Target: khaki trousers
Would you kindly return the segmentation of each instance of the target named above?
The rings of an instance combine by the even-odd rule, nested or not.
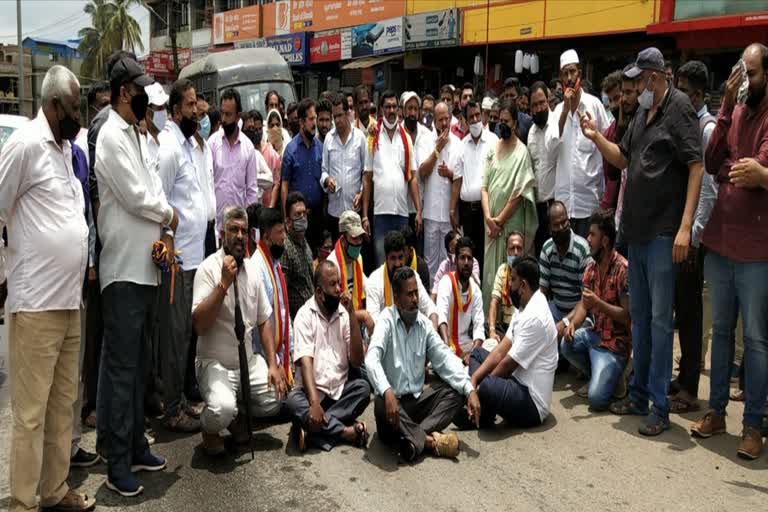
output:
[[[9,314],[9,356],[11,403],[13,422],[10,461],[10,512],[37,510],[36,495],[39,489],[41,507],[56,505],[69,490],[66,480],[69,469],[73,419],[73,407],[78,387],[78,364],[80,344],[80,310],[59,310],[39,312],[22,312]]]

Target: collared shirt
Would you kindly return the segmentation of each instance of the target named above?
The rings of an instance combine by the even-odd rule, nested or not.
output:
[[[101,290],[113,282],[123,281],[153,286],[158,284],[158,270],[151,257],[152,244],[161,237],[161,226],[170,224],[173,217],[173,209],[167,202],[158,174],[147,167],[145,158],[146,146],[136,127],[129,124],[113,110],[102,127],[97,141],[95,170],[99,184],[100,205],[97,225],[102,247],[99,272]]]
[[[768,262],[768,232],[765,228],[768,217],[768,190],[761,188],[750,189],[737,187],[730,183],[728,175],[732,165],[742,158],[754,158],[763,166],[768,166],[768,98],[764,98],[755,110],[743,105],[721,109],[705,155],[706,171],[714,176],[719,185],[718,195],[713,212],[704,231],[703,244],[721,255],[739,262]]]
[[[454,173],[454,179],[458,179],[461,174],[462,153],[463,147],[462,141],[452,133],[449,132],[448,141],[436,160],[431,173],[425,180],[424,185],[423,203],[424,203],[423,218],[437,222],[450,222],[450,206],[452,190],[452,179],[440,176],[438,169],[439,165],[443,163]],[[419,157],[420,161],[426,160],[432,152],[436,150],[434,143],[428,148],[423,150],[426,154],[422,153]]]
[[[491,295],[494,298],[498,300],[499,304],[503,323],[508,325],[516,309],[514,305],[505,303],[504,298],[505,290],[508,286],[507,279],[507,272],[510,266],[505,262],[500,265],[497,270]],[[491,320],[495,321],[498,319],[493,319]]]
[[[435,143],[437,134],[434,129],[431,130],[422,124],[417,122],[416,139],[412,137],[413,147],[413,153],[415,161],[415,166],[417,170],[423,162],[431,153],[435,148]],[[425,183],[418,171],[413,175],[417,183],[422,210],[424,207],[424,193]],[[408,195],[408,200],[409,214],[414,214],[416,210],[410,195]]]
[[[323,145],[322,158],[322,173],[320,179],[324,191],[329,192],[325,186],[325,180],[329,177],[334,179],[336,183],[336,193],[328,193],[328,214],[338,219],[344,211],[354,210],[353,205],[354,197],[362,191],[362,177],[367,151],[367,136],[360,130],[352,127],[347,137],[346,143],[342,143],[341,138],[334,127],[328,134]]]
[[[293,359],[296,364],[305,356],[313,359],[314,380],[317,390],[335,400],[340,398],[348,377],[351,333],[349,313],[341,305],[328,319],[320,310],[315,298],[311,297],[298,311],[295,322],[296,339]],[[303,372],[297,369],[296,386],[303,387]]]
[[[475,143],[474,139],[470,136],[462,141],[463,145],[461,161],[459,166],[460,174],[454,178],[462,177],[462,182],[460,192],[460,200],[466,202],[476,202],[481,200],[481,190],[486,169],[485,170],[488,151],[494,148],[499,139],[496,135],[487,130],[483,130],[479,140]]]
[[[261,252],[257,249],[255,254],[249,259],[254,262],[256,273],[262,281],[264,290],[269,300],[272,310],[269,318],[273,331],[275,341],[278,336],[276,319],[274,317],[275,311],[280,315],[281,325],[287,311],[290,320],[289,305],[284,302],[284,295],[279,275],[280,262],[273,260],[271,270],[275,277],[275,283],[277,290],[274,289],[269,267]],[[252,332],[252,341],[255,352],[261,349],[261,342],[259,330],[257,329]],[[289,350],[293,352],[293,327],[289,321]],[[280,354],[277,354],[278,360],[281,360]],[[275,304],[275,296],[277,299],[277,304]]]
[[[234,282],[227,290],[220,309],[214,322],[207,331],[198,334],[197,359],[214,359],[230,370],[239,370],[238,343],[234,330],[235,308]],[[256,328],[269,320],[272,314],[271,299],[265,292],[264,281],[252,259],[246,259],[236,278],[238,287],[239,298],[245,329],[245,349],[249,360],[253,353],[252,344],[247,342]],[[194,278],[192,311],[194,312],[201,303],[207,299],[221,281],[224,252],[220,249],[204,260],[197,270]]]
[[[558,119],[554,119],[554,113],[550,112],[547,124],[542,128],[534,123],[528,133],[527,145],[530,153],[536,180],[536,202],[542,202],[554,199],[555,180],[558,154],[557,147],[559,126]]]
[[[596,261],[592,260],[588,263],[583,276],[583,286],[593,291],[596,296],[612,306],[621,306],[621,300],[628,295],[628,265],[627,260],[613,249],[606,275],[601,275],[599,265]],[[598,308],[592,308],[590,312],[594,321],[594,330],[601,338],[600,346],[625,358],[629,357],[632,349],[630,332],[628,328],[614,321],[604,312]]]
[[[211,151],[207,141],[201,138],[202,145],[199,144],[196,137],[192,137],[191,140],[193,149],[192,153],[195,164],[195,169],[198,173],[198,181],[202,188],[204,194],[206,217],[209,222],[215,220],[216,214],[216,200],[213,169],[213,159]]]
[[[193,138],[185,139],[178,125],[172,120],[168,120],[164,129],[158,137],[161,143],[158,158],[158,167],[164,193],[169,203],[176,211],[179,219],[174,242],[175,249],[181,251],[182,270],[192,270],[197,268],[204,259],[204,248],[207,223],[206,199],[203,190],[204,185],[199,181],[202,174],[196,168],[192,143]]]
[[[377,321],[382,311],[387,307],[385,303],[384,278],[384,267],[382,266],[373,271],[366,281],[366,309],[375,323]],[[419,310],[425,317],[430,318],[432,314],[438,313],[434,304],[420,279],[417,279],[418,295],[418,304]],[[391,287],[390,281],[390,293],[393,293]]]
[[[459,330],[459,342],[463,351],[469,352],[473,340],[485,340],[485,320],[483,310],[483,304],[482,291],[474,280],[470,279],[468,288],[464,292],[459,282],[462,303],[466,303],[471,289],[472,295],[469,307],[466,312],[459,310],[458,326]],[[452,281],[450,275],[445,275],[441,280],[438,286],[437,301],[438,325],[446,324],[450,334],[451,326],[451,311],[453,307],[454,297]]]
[[[41,108],[36,117],[16,130],[5,143],[0,154],[0,230],[7,225],[9,245],[6,250],[8,283],[7,313],[34,312],[54,310],[78,310],[82,301],[82,289],[88,257],[88,229],[84,214],[85,203],[82,186],[73,172],[71,146],[69,141],[57,144]]]
[[[281,180],[281,157],[268,141],[263,140],[258,150],[263,157],[265,162],[272,173],[273,185],[279,185]],[[264,206],[271,204],[272,198],[272,189],[268,189],[263,192],[261,199]]]
[[[259,199],[259,188],[258,190],[256,151],[251,141],[238,128],[238,136],[232,146],[222,130],[218,131],[210,136],[208,140],[213,159],[214,180],[217,212],[216,217],[217,225],[216,232],[220,231],[222,210],[229,206],[239,206],[245,208]]]
[[[112,109],[111,105],[107,105],[98,112],[93,118],[90,123],[87,136],[89,171],[89,185],[91,201],[95,202],[99,200],[99,194],[98,183],[95,171],[96,157],[96,144],[102,127],[107,120]]]
[[[610,124],[601,100],[587,93],[582,91],[580,103],[576,112],[568,112],[562,135],[557,146],[557,155],[555,185],[555,197],[566,205],[569,217],[578,219],[587,218],[598,208],[602,194],[603,182],[602,156],[594,143],[585,136],[581,130],[579,113],[589,113],[602,134]],[[559,103],[551,116],[556,129],[559,134],[559,120],[565,103]]]
[[[144,156],[147,167],[154,172],[158,172],[158,161],[160,145],[159,142],[159,133],[157,141],[152,134],[148,133],[144,136],[147,150]]]
[[[373,172],[374,202],[374,215],[397,215],[403,217],[408,217],[409,213],[408,199],[409,195],[409,184],[405,179],[404,169],[406,148],[403,143],[399,128],[395,130],[394,135],[391,139],[386,129],[382,128],[378,141],[378,148],[372,153],[368,150],[364,168],[366,172]],[[417,166],[413,151],[411,151],[410,168],[412,179],[416,179]],[[411,148],[410,136],[406,133],[405,135]]]
[[[440,264],[433,280],[431,294],[437,295],[439,284],[443,276],[450,272],[456,271],[456,266],[452,255],[448,255]],[[473,258],[473,263],[472,278],[480,285],[480,273],[479,264],[476,258]]]
[[[591,259],[590,250],[587,241],[572,231],[568,250],[562,258],[552,238],[545,242],[539,258],[540,274],[540,288],[549,290],[558,309],[569,312],[574,308],[581,298],[581,287],[584,270]]]
[[[619,146],[628,161],[628,168],[621,225],[625,240],[629,243],[645,243],[660,235],[674,236],[679,229],[685,206],[690,165],[702,161],[701,132],[696,114],[687,95],[670,86],[651,123],[647,123],[648,110],[639,107]]]
[[[306,238],[301,243],[295,242],[290,235],[285,238],[285,250],[282,259],[282,265],[288,291],[289,310],[291,318],[295,318],[298,311],[314,293],[313,278],[313,265],[312,254]]]
[[[308,209],[317,211],[322,207],[323,190],[320,183],[322,171],[323,151],[323,144],[314,137],[310,138],[310,147],[306,146],[301,134],[297,134],[288,144],[283,155],[281,178],[289,183],[289,192],[297,191],[303,194]]]
[[[702,182],[698,204],[694,217],[691,239],[691,244],[696,247],[700,246],[702,236],[715,204],[718,192],[718,186],[713,175],[705,172]],[[712,133],[715,127],[716,121],[713,120],[705,125],[702,131],[702,151],[705,151]],[[696,114],[701,123],[703,117],[710,115],[705,104]]]
[[[437,375],[451,387],[464,396],[468,396],[474,389],[470,381],[469,376],[461,361],[442,340],[426,317],[419,313],[413,326],[409,330],[401,318],[396,306],[384,308],[378,320],[366,355],[365,362],[368,377],[376,394],[382,397],[389,388],[399,398],[408,394],[418,398],[423,391],[426,363],[430,362]]]

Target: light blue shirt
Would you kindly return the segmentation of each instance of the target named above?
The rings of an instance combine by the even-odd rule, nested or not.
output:
[[[718,193],[718,185],[713,176],[705,171],[702,181],[699,200],[694,217],[691,240],[693,246],[699,247],[704,230],[714,207]],[[702,134],[702,152],[706,151],[706,149],[710,136],[714,129],[716,122],[706,124]],[[697,114],[699,119],[708,113],[705,105]]]
[[[181,252],[182,270],[194,270],[203,262],[207,222],[206,199],[199,178],[201,174],[196,168],[191,141],[184,138],[179,126],[169,119],[164,129],[159,135],[160,147],[158,155],[158,171],[164,193],[170,205],[176,210],[178,217],[178,224],[175,234],[175,248]]]
[[[469,395],[473,389],[469,376],[461,361],[435,332],[431,323],[424,315],[418,314],[416,323],[408,331],[395,306],[389,306],[382,311],[377,322],[365,359],[367,374],[377,395],[382,396],[390,387],[397,398],[410,394],[417,398],[421,395],[424,384],[426,363],[430,362],[432,367],[439,377],[454,389],[465,396]]]
[[[367,153],[367,138],[361,130],[351,127],[346,143],[342,143],[339,135],[335,128],[327,134],[323,145],[322,162],[322,171],[320,182],[324,190],[328,195],[328,213],[332,216],[338,218],[345,210],[354,210],[353,203],[355,195],[362,191],[363,170]],[[325,186],[325,181],[329,176],[336,181],[336,192],[331,194]]]
[[[256,253],[252,257],[258,270],[258,275],[263,283],[264,289],[270,300],[272,307],[272,312],[269,319],[274,330],[273,335],[277,337],[277,326],[274,315],[276,309],[273,304],[274,290],[271,277],[266,260],[256,248]],[[277,293],[281,319],[289,317],[289,351],[293,354],[293,333],[292,324],[290,321],[290,314],[286,315],[286,310],[289,306],[284,300],[284,296],[278,275],[279,262],[273,262],[273,270],[278,288]],[[252,330],[252,344],[254,353],[263,353],[261,346],[260,334],[258,329]],[[283,360],[280,352],[277,355],[279,361]]]

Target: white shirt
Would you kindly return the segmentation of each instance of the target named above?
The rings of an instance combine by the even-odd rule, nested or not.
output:
[[[424,218],[436,222],[450,222],[450,205],[452,190],[452,180],[441,176],[438,171],[439,165],[443,163],[454,173],[454,180],[461,173],[463,141],[450,132],[448,141],[437,159],[430,175],[425,179],[424,188]],[[419,157],[420,161],[424,161],[435,149],[436,138],[433,138],[431,146],[425,150],[426,154],[422,153]]]
[[[137,128],[129,124],[113,109],[101,130],[97,141],[95,170],[99,186],[100,204],[97,223],[102,247],[99,272],[102,291],[112,282],[123,281],[153,286],[158,284],[158,270],[151,257],[152,244],[161,237],[161,226],[170,224],[173,217],[173,210],[166,200],[158,173],[148,167],[144,158],[147,153],[147,147]]]
[[[366,280],[366,308],[375,323],[378,319],[382,311],[387,307],[385,303],[384,284],[384,266],[376,269]],[[419,311],[428,318],[437,313],[435,305],[431,300],[430,296],[424,287],[420,279],[417,278],[418,294],[418,303]],[[394,293],[391,289],[391,282],[390,289],[394,302]]]
[[[532,160],[536,181],[536,202],[544,202],[554,198],[557,157],[557,147],[559,136],[558,118],[554,118],[554,114],[550,111],[547,124],[542,128],[533,123],[529,131],[527,145]]]
[[[367,136],[360,130],[352,126],[346,142],[343,144],[335,127],[328,133],[323,144],[322,161],[322,171],[320,182],[324,190],[328,195],[328,214],[338,219],[344,211],[354,210],[353,205],[354,197],[362,191],[362,175],[367,154]],[[325,186],[325,181],[329,176],[336,181],[336,192],[331,194]]]
[[[569,217],[580,219],[590,217],[599,206],[603,187],[603,159],[595,144],[583,135],[580,125],[579,112],[590,113],[600,134],[610,126],[601,100],[587,93],[582,91],[580,104],[576,112],[568,112],[562,135],[558,145],[555,185],[555,198],[566,205]],[[558,125],[564,103],[559,103],[550,117],[552,122]],[[558,133],[560,126],[556,126]]]
[[[530,395],[537,408],[542,422],[547,417],[551,401],[555,371],[558,363],[557,331],[546,297],[538,289],[523,310],[517,310],[513,316],[505,336],[513,343],[508,355],[520,365],[512,375],[528,388]]]
[[[462,157],[459,167],[461,173],[454,178],[463,178],[460,191],[460,200],[466,202],[475,202],[480,201],[488,151],[496,146],[498,138],[495,134],[487,130],[483,130],[477,143],[476,144],[471,134],[463,139]]]
[[[170,205],[176,210],[179,220],[174,239],[175,249],[181,251],[182,270],[192,270],[197,268],[204,259],[205,236],[207,229],[207,220],[206,201],[200,181],[201,172],[196,169],[192,143],[193,138],[185,139],[178,125],[169,119],[159,137],[161,143],[158,156],[159,174],[165,195]]]
[[[145,138],[147,150],[144,154],[146,163],[148,168],[153,170],[157,173],[158,167],[157,169],[159,150],[159,143],[151,134],[147,133],[147,134],[143,136]]]
[[[193,157],[195,161],[195,169],[199,174],[198,181],[202,188],[205,204],[206,217],[208,221],[214,221],[216,214],[216,205],[215,190],[213,174],[213,157],[209,146],[206,140],[201,138],[203,145],[199,145],[196,138],[192,136],[191,140],[193,148]]]
[[[482,291],[473,279],[469,279],[470,287],[467,291],[461,290],[461,284],[459,284],[463,304],[467,301],[470,288],[472,292],[471,302],[465,314],[459,309],[458,327],[459,331],[459,341],[462,351],[469,351],[473,340],[485,340],[485,321],[483,309]],[[453,289],[450,274],[446,274],[441,280],[438,286],[437,301],[438,325],[446,324],[450,335],[450,317],[453,304]]]
[[[430,129],[420,123],[417,123],[417,129],[416,138],[413,142],[413,153],[415,161],[415,166],[417,170],[414,174],[414,179],[416,180],[419,192],[419,199],[423,210],[425,202],[424,199],[424,189],[425,183],[418,172],[418,168],[422,163],[431,153],[435,149],[436,131]],[[416,210],[410,195],[408,195],[408,201],[409,213],[414,214]]]
[[[63,141],[60,147],[56,142],[41,108],[36,117],[16,130],[6,142],[0,154],[0,229],[7,224],[10,244],[6,250],[8,282],[7,311],[11,313],[57,310],[76,310],[80,308],[85,271],[88,260],[88,228],[84,214],[85,203],[81,184],[74,174],[70,141]]]
[[[405,149],[399,129],[395,130],[392,140],[383,126],[378,141],[378,147],[374,153],[367,152],[365,167],[365,172],[373,172],[374,215],[396,215],[407,218],[409,214],[408,200],[409,192],[409,184],[405,180],[405,176],[403,171],[405,163]],[[413,180],[417,173],[416,161],[411,150],[410,167]],[[412,147],[410,136],[406,133],[408,144]]]

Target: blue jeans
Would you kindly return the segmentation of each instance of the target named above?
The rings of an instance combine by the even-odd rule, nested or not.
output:
[[[632,336],[634,360],[634,375],[629,387],[629,398],[641,409],[646,409],[650,397],[655,414],[663,418],[669,418],[669,403],[667,394],[672,372],[673,327],[673,312],[676,277],[676,267],[672,261],[673,238],[669,236],[659,236],[648,243],[628,243],[629,261],[629,287],[631,295],[630,310],[632,321]]]
[[[626,362],[625,358],[600,346],[601,340],[599,334],[592,329],[580,328],[575,331],[573,339],[570,343],[564,339],[560,345],[561,353],[568,359],[570,363],[590,377],[589,385],[588,398],[591,408],[598,410],[604,410],[608,408],[613,392],[625,366]]]
[[[760,430],[768,391],[768,262],[740,263],[709,250],[705,259],[704,272],[710,291],[713,325],[712,353],[711,357],[712,365],[710,385],[710,407],[719,415],[724,415],[729,398],[729,382],[734,340],[733,335],[739,307],[742,316],[744,332],[744,347],[745,407],[743,424]]]
[[[408,225],[409,217],[405,216],[391,215],[374,215],[374,239],[376,259],[376,267],[383,265],[385,261],[384,246],[384,238],[389,231],[400,230],[403,226]]]

